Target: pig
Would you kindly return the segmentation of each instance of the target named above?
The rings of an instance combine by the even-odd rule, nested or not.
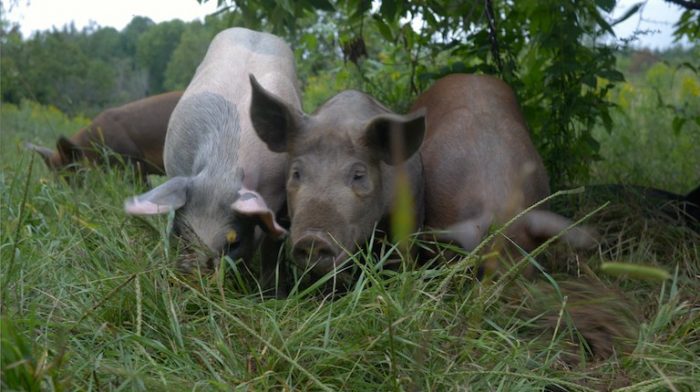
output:
[[[479,244],[491,226],[503,224],[525,209],[548,196],[550,192],[548,176],[542,160],[534,146],[513,90],[504,82],[494,77],[483,75],[452,74],[442,78],[417,98],[411,110],[425,109],[427,114],[427,134],[421,152],[425,175],[426,213],[425,228],[435,230],[446,229],[447,233],[439,238],[454,240],[466,250],[471,250]],[[563,231],[572,221],[543,208],[537,208],[527,213],[507,229],[506,235],[525,251],[530,251],[547,239]],[[578,227],[563,233],[563,239],[576,248],[588,248],[594,244],[594,231],[585,227]]]
[[[55,152],[48,148],[27,143],[26,147],[40,154],[49,169],[56,171],[66,171],[75,170],[76,164],[83,159],[94,164],[116,164],[120,160],[125,163],[134,165],[138,174],[144,180],[148,174],[164,175],[163,149],[168,122],[171,114],[183,93],[178,91],[147,97],[118,107],[106,109],[95,117],[92,123],[69,138],[61,135],[58,139]],[[103,148],[110,150],[120,157],[116,159],[110,158],[108,162],[104,160]]]
[[[250,73],[254,74],[265,88],[287,102],[291,110],[300,110],[301,103],[292,51],[284,41],[273,35],[240,28],[231,28],[218,33],[211,42],[207,52],[171,117],[165,141],[164,160],[168,181],[146,193],[129,199],[125,203],[126,213],[136,215],[162,214],[174,210],[174,229],[190,252],[179,263],[178,267],[186,273],[198,269],[206,271],[216,267],[223,256],[250,262],[262,239],[279,240],[287,234],[275,217],[285,203],[285,169],[288,155],[269,151],[256,135],[250,121],[251,101]]]
[[[456,241],[467,250],[473,249],[485,235],[492,224],[503,223],[520,211],[549,194],[547,175],[541,160],[529,137],[527,128],[512,91],[505,83],[489,76],[455,75],[444,78],[419,97],[411,113],[403,116],[393,113],[369,95],[353,90],[341,92],[308,116],[252,81],[253,99],[252,122],[258,135],[272,151],[289,153],[287,180],[288,212],[291,220],[290,239],[294,261],[318,276],[338,269],[343,261],[369,238],[375,226],[385,231],[395,195],[393,183],[400,169],[407,173],[415,206],[414,217],[428,229],[446,230],[445,238]],[[532,249],[534,245],[566,228],[571,221],[542,208],[525,215],[508,234],[527,250]],[[592,240],[584,230],[573,230],[564,235],[567,240],[580,247],[590,246]]]

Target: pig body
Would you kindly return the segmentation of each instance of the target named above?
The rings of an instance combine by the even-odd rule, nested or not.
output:
[[[456,240],[464,249],[471,250],[480,242],[491,225],[504,224],[517,214],[550,194],[546,169],[530,138],[529,132],[513,91],[507,84],[496,78],[484,75],[453,74],[439,80],[421,95],[412,106],[412,110],[426,109],[427,130],[426,139],[421,149],[425,177],[426,211],[426,229],[447,229],[448,233],[443,238]],[[507,235],[525,250],[531,250],[543,241],[565,229],[571,222],[560,216],[540,208],[523,216],[506,231]],[[564,239],[577,247],[590,246],[592,238],[582,229],[575,229],[562,235]]]
[[[149,174],[164,174],[163,149],[169,119],[172,112],[182,95],[182,92],[171,92],[145,98],[117,107],[105,110],[95,117],[91,124],[69,138],[60,135],[55,151],[31,144],[26,146],[41,155],[48,167],[53,170],[61,170],[83,160],[96,164],[114,164],[115,158],[105,163],[102,147],[110,150],[118,155],[126,163],[134,165],[139,173],[144,177]]]
[[[170,179],[164,184],[145,194],[127,201],[125,208],[130,214],[155,214],[175,210],[175,228],[188,245],[195,245],[203,254],[179,265],[184,269],[214,266],[222,254],[250,261],[261,234],[255,227],[260,227],[274,238],[283,237],[287,232],[275,222],[275,214],[284,204],[286,155],[270,152],[256,136],[250,122],[251,92],[249,74],[254,74],[270,91],[296,108],[301,108],[292,51],[279,37],[240,28],[233,28],[220,32],[212,41],[205,57],[171,117],[165,144],[164,157],[166,173]]]

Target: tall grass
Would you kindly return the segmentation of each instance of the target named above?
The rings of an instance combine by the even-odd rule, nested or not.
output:
[[[612,101],[618,105],[618,110],[612,113],[615,126],[613,132],[608,133],[602,129],[595,130],[594,136],[601,146],[602,160],[593,166],[593,180],[599,182],[633,184],[659,188],[683,194],[700,184],[700,124],[692,120],[693,116],[700,118],[700,76],[686,68],[678,68],[659,61],[646,70],[635,74],[629,73],[627,82],[623,83],[610,93]],[[680,128],[674,129],[674,117],[689,119]]]
[[[2,288],[1,345],[2,390],[339,390],[358,391],[397,390],[582,390],[692,390],[700,385],[698,296],[700,265],[700,242],[698,234],[648,219],[619,202],[593,218],[603,235],[604,249],[574,257],[569,249],[555,247],[538,256],[527,256],[524,263],[550,265],[572,261],[558,270],[569,275],[546,275],[534,282],[510,273],[513,279],[474,279],[481,256],[461,255],[461,261],[447,265],[433,264],[416,269],[382,270],[372,267],[398,255],[390,246],[378,257],[361,253],[355,256],[361,272],[343,294],[323,290],[332,280],[314,287],[299,283],[285,299],[264,298],[251,281],[240,277],[244,266],[230,262],[210,276],[183,276],[173,268],[178,254],[167,233],[168,217],[137,219],[122,214],[123,199],[145,189],[126,172],[109,169],[80,172],[80,185],[70,185],[51,175],[42,162],[20,147],[27,140],[50,145],[58,133],[70,133],[85,123],[85,119],[69,119],[52,109],[29,104],[18,107],[2,105],[3,152],[0,164]],[[673,273],[673,279],[659,284],[602,276],[596,268],[601,261],[625,261],[659,265]],[[600,334],[590,335],[581,317],[600,322]],[[582,217],[597,206],[586,205],[576,212]],[[610,356],[600,357],[600,344],[607,344]]]

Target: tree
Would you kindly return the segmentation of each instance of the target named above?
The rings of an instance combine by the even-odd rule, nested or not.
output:
[[[207,50],[208,46],[216,31],[204,25],[200,22],[196,21],[186,27],[181,36],[179,44],[173,51],[165,71],[164,80],[164,87],[168,90],[182,90],[188,85],[197,67],[202,60]]]
[[[1,97],[3,102],[18,103],[22,97],[22,90],[20,77],[20,73],[22,58],[22,37],[18,25],[11,23],[0,17],[0,45],[2,52],[0,56],[0,86]]]
[[[156,94],[164,91],[164,72],[170,60],[172,53],[178,45],[182,34],[185,29],[185,23],[179,20],[173,20],[158,24],[152,27],[140,36],[137,42],[136,55],[137,64],[143,67],[148,71],[149,81],[149,89],[148,94]]]
[[[141,16],[134,16],[128,25],[121,31],[121,45],[125,54],[133,58],[136,56],[137,46],[138,41],[141,35],[148,31],[148,30],[156,24],[149,18]]]

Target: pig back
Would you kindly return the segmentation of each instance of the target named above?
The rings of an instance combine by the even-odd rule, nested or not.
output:
[[[193,176],[208,167],[218,166],[220,170],[234,171],[234,167],[243,169],[246,179],[246,185],[259,191],[265,198],[273,209],[281,206],[284,196],[284,170],[286,163],[286,155],[269,151],[253,130],[250,115],[251,88],[248,74],[254,74],[264,87],[294,107],[301,108],[292,51],[286,43],[276,36],[240,28],[231,28],[223,31],[215,36],[203,60],[170,119],[164,155],[167,176]]]
[[[158,168],[159,172],[163,173],[163,152],[166,134],[170,116],[183,93],[179,91],[160,94],[128,103],[122,106],[105,111],[96,117],[91,128],[103,130],[104,143],[120,154],[138,158]],[[101,137],[94,133],[93,138]]]
[[[502,221],[549,194],[548,179],[541,159],[533,145],[523,117],[512,89],[503,82],[493,77],[478,75],[450,75],[438,81],[417,100],[412,109],[427,108],[427,125],[426,140],[421,151],[424,168],[426,208],[426,227],[444,228],[463,220],[475,218],[483,214],[489,214],[498,221]]]

